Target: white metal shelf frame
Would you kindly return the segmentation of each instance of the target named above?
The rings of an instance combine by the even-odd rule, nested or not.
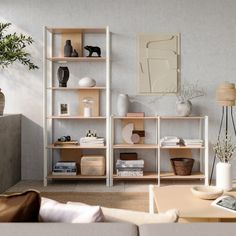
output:
[[[165,148],[161,147],[160,142],[161,136],[160,138],[161,130],[161,121],[165,121],[169,122],[172,120],[187,120],[190,122],[194,120],[198,120],[199,122],[198,126],[199,130],[199,138],[204,140],[204,147],[185,147],[191,149],[199,149],[200,157],[200,172],[204,173],[204,176],[196,174],[195,176],[204,178],[204,183],[207,187],[209,184],[209,169],[208,136],[208,116],[188,117],[164,116],[157,116],[149,118],[150,117],[136,118],[138,119],[142,119],[146,121],[155,119],[155,123],[156,133],[155,142],[156,146],[151,145],[151,147],[142,147],[145,149],[155,149],[155,159],[157,179],[157,185],[160,186],[161,184],[161,179],[168,179],[167,177],[162,177],[161,166],[161,150],[167,150],[171,148]],[[130,149],[136,149],[135,144],[127,146],[123,145],[116,146],[114,142],[115,140],[115,120],[120,119],[131,119],[124,117],[119,117],[111,116],[111,134],[110,157],[111,155],[110,162],[110,186],[114,185],[113,184],[113,179],[120,179],[118,178],[113,178],[114,156],[114,150],[118,148],[122,149],[123,147]],[[169,179],[194,179],[196,177],[190,177],[186,176],[186,178],[182,177],[183,178],[173,178],[173,174]],[[136,119],[134,116],[132,119]],[[204,157],[202,156],[204,151]],[[139,177],[138,179],[143,179]]]
[[[110,34],[109,25],[104,28],[73,28],[75,29],[67,28],[51,28],[45,26],[43,30],[43,40],[44,44],[43,57],[43,75],[44,79],[43,86],[43,102],[44,106],[43,113],[43,121],[44,131],[43,140],[44,144],[43,159],[44,162],[43,167],[44,169],[43,174],[44,186],[47,186],[47,178],[50,171],[52,167],[52,163],[53,159],[52,149],[46,147],[52,143],[53,137],[54,119],[46,119],[49,117],[53,117],[54,89],[47,89],[49,88],[53,88],[53,64],[59,60],[53,60],[53,34],[69,33],[74,30],[85,34],[90,33],[100,33],[105,34],[106,39],[106,57],[101,60],[105,62],[106,66],[106,87],[101,89],[105,89],[106,97],[106,113],[105,117],[106,121],[106,185],[110,187],[110,130],[111,126],[110,121],[110,82],[111,78],[110,77]],[[91,61],[93,60],[86,60],[86,58],[82,58],[82,60],[75,60],[77,63]],[[71,63],[73,61],[68,60],[67,63]],[[94,60],[95,64],[98,60]],[[52,58],[52,60],[49,59]]]

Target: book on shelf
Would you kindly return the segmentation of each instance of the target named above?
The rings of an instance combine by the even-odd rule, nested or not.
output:
[[[117,170],[117,176],[126,177],[136,177],[143,176],[143,171],[121,171]]]
[[[202,146],[203,144],[203,140],[201,139],[183,139],[183,144],[186,146]]]
[[[59,146],[74,145],[78,145],[78,143],[79,145],[78,140],[72,140],[70,141],[64,141],[66,142],[59,141],[55,141],[54,144],[55,146]]]
[[[116,163],[116,168],[143,168],[144,166],[144,160],[117,160]]]
[[[176,147],[180,145],[180,138],[173,136],[166,136],[162,138],[161,137],[160,144],[161,142],[161,146],[176,146]]]
[[[52,174],[53,175],[61,175],[72,176],[76,176],[77,174],[77,172],[57,172],[53,171]]]
[[[81,138],[80,139],[80,146],[104,146],[104,140],[106,140],[102,137],[83,137]]]
[[[128,117],[144,117],[145,115],[145,113],[143,112],[129,112],[125,115]]]
[[[59,161],[54,165],[57,166],[67,166],[65,167],[72,166],[72,167],[76,166],[76,162],[74,161]]]

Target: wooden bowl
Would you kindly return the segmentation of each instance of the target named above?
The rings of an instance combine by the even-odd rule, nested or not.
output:
[[[223,190],[219,188],[212,186],[195,186],[191,188],[191,191],[193,195],[201,199],[210,200],[216,199],[217,198],[223,194]]]

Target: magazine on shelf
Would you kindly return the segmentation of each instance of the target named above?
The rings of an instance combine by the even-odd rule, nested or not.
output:
[[[222,196],[216,199],[216,200],[212,202],[212,206],[213,206],[229,211],[233,213],[236,213],[236,198],[234,196],[228,195],[224,195],[226,196]]]

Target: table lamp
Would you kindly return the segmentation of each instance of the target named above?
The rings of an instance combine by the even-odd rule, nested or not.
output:
[[[233,106],[235,106],[236,94],[235,84],[234,83],[224,82],[223,83],[219,85],[216,91],[216,99],[219,105],[222,106],[222,111],[220,125],[219,132],[217,138],[218,142],[219,141],[224,121],[225,121],[225,138],[226,140],[229,130],[228,131],[229,126],[229,121],[231,120],[232,122],[233,127],[235,136],[236,136],[236,129],[234,121],[233,112]],[[213,163],[211,173],[210,180],[210,184],[211,184],[214,168],[215,165],[216,155],[214,155]],[[231,119],[229,117],[229,108],[230,110],[230,115]]]

